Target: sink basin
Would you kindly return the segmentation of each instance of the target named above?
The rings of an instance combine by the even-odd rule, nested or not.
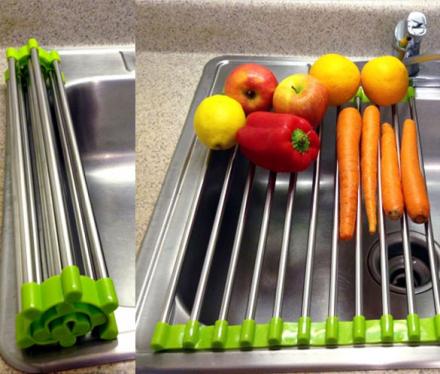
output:
[[[134,254],[135,164],[135,101],[134,48],[113,49],[95,48],[63,50],[59,51],[66,80],[66,89],[81,156],[109,273],[114,282],[120,305],[115,312],[119,330],[118,340],[103,342],[90,337],[68,349],[53,347],[35,347],[25,351],[19,350],[15,344],[15,317],[17,310],[17,288],[15,272],[15,258],[12,234],[10,175],[6,174],[3,237],[3,248],[0,273],[2,278],[0,293],[0,350],[3,357],[10,365],[28,372],[56,370],[135,358],[134,337],[134,317],[135,305],[134,278],[135,258]]]
[[[193,138],[192,120],[195,108],[202,99],[210,94],[222,92],[225,78],[237,64],[253,61],[270,67],[279,80],[290,74],[309,71],[307,63],[284,58],[223,56],[210,61],[205,68],[169,169],[137,262],[137,307],[136,322],[137,370],[142,371],[156,370],[169,373],[186,370],[205,372],[223,370],[234,372],[278,372],[301,370],[440,367],[440,346],[434,344],[415,347],[403,344],[391,346],[371,345],[360,347],[347,346],[332,349],[315,347],[304,349],[292,347],[277,350],[267,349],[187,352],[183,351],[155,353],[150,346],[156,323],[161,319],[170,283],[175,272],[174,265],[179,257],[179,246],[188,234],[188,242],[168,319],[169,324],[185,324],[190,318],[229,159],[232,152],[213,152],[209,157],[207,150]],[[316,243],[312,277],[310,316],[313,321],[325,321],[328,315],[334,194],[336,108],[329,108],[322,126],[322,151],[316,234]],[[230,189],[198,319],[203,325],[214,325],[219,315],[248,167],[248,161],[239,153],[232,172]],[[285,285],[281,316],[284,321],[297,322],[301,314],[310,214],[312,205],[313,167],[298,175],[294,198],[291,237],[286,270]],[[440,76],[440,65],[433,63],[419,81],[415,78],[416,104],[424,153],[427,182],[431,202],[434,238],[440,238],[440,194],[439,151],[440,133],[436,124],[440,113],[440,86],[434,84],[432,72]],[[245,317],[259,238],[269,173],[257,167],[253,184],[227,319],[230,325],[241,324]],[[261,271],[255,317],[256,323],[267,323],[272,318],[286,208],[289,174],[278,174],[272,203],[265,254]],[[363,210],[361,241],[363,250],[362,273],[363,314],[367,320],[378,320],[382,315],[379,243],[377,235],[369,235]],[[424,226],[409,224],[413,260],[416,310],[420,317],[431,317],[435,314]],[[389,253],[390,297],[391,311],[394,319],[405,319],[408,315],[400,222],[385,221]],[[355,314],[355,240],[339,244],[336,315],[343,321],[351,321]],[[400,123],[410,116],[408,104],[401,103],[396,108]],[[381,120],[392,123],[391,107],[381,108]],[[197,195],[199,199],[192,227],[186,227]],[[440,246],[435,242],[435,252],[438,259]]]

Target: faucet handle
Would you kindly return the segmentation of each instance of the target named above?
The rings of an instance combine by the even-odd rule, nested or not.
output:
[[[423,13],[415,11],[409,14],[406,21],[407,25],[407,31],[408,35],[414,38],[419,38],[425,35],[427,31],[427,22],[426,17]]]

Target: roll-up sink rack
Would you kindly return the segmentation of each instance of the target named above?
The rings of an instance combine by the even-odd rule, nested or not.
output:
[[[205,69],[143,245],[151,254],[138,258],[138,290],[137,340],[139,368],[174,369],[289,370],[293,368],[440,367],[440,306],[438,261],[439,253],[432,221],[437,218],[436,205],[440,200],[437,188],[432,188],[432,172],[426,175],[433,215],[425,225],[414,225],[405,214],[399,223],[384,219],[379,177],[378,186],[378,235],[369,235],[363,208],[361,187],[358,193],[357,227],[353,240],[344,243],[338,239],[339,189],[335,145],[336,119],[340,108],[351,105],[361,110],[369,103],[361,93],[353,101],[341,107],[329,109],[320,127],[321,151],[312,169],[299,174],[275,174],[251,165],[236,149],[226,152],[211,152],[204,149],[193,137],[191,126],[194,108],[206,95],[222,92],[225,77],[238,64],[251,61],[268,65],[280,80],[288,75],[308,71],[308,64],[282,59],[255,57],[224,57],[212,60]],[[433,148],[434,131],[417,112],[419,90],[423,93],[420,106],[424,108],[429,104],[429,116],[440,109],[434,105],[440,91],[420,88],[410,88],[405,102],[381,109],[381,121],[393,123],[398,146],[400,142],[400,125],[406,117],[414,118],[419,127],[420,154],[426,170],[431,171],[440,157]],[[179,163],[186,148],[188,157]],[[417,272],[422,267],[424,277]]]
[[[119,304],[115,286],[107,268],[102,241],[97,222],[87,182],[68,99],[66,93],[60,55],[54,51],[48,51],[40,47],[35,39],[31,39],[20,49],[8,48],[6,52],[8,67],[5,75],[8,95],[8,174],[11,179],[13,238],[16,260],[17,292],[18,311],[15,322],[16,348],[31,352],[34,358],[51,350],[56,351],[61,347],[71,347],[91,340],[83,338],[90,336],[96,341],[102,340],[111,341],[118,337],[118,329],[115,312]],[[8,228],[4,228],[7,244]],[[34,350],[43,345],[40,352]]]

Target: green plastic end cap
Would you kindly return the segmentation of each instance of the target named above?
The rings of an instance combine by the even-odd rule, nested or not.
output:
[[[254,341],[256,324],[255,320],[251,319],[247,319],[242,322],[240,334],[240,346],[243,348],[251,348],[253,344]]]
[[[118,300],[114,285],[114,284],[111,278],[102,278],[96,281],[96,286],[98,293],[100,307],[106,314],[113,312],[118,306]]]
[[[37,40],[34,38],[30,38],[28,41],[27,45],[29,48],[30,49],[34,48],[38,49],[39,48],[39,44]]]
[[[435,329],[436,331],[437,340],[440,342],[440,314],[437,314],[434,318]]]
[[[228,321],[224,320],[217,320],[215,323],[213,331],[212,340],[212,347],[215,349],[223,349],[226,343],[228,328]]]
[[[63,269],[61,275],[62,286],[65,299],[67,303],[72,303],[77,302],[81,299],[82,295],[82,289],[79,268],[73,265],[72,266],[68,266]]]
[[[387,315],[382,315],[380,320],[381,326],[381,334],[382,342],[385,343],[389,343],[393,342],[394,338],[394,325],[393,316],[389,314]]]
[[[284,323],[282,318],[277,317],[273,317],[270,322],[269,324],[268,339],[268,345],[273,348],[277,348],[281,346],[282,336]]]
[[[12,58],[17,59],[17,50],[14,48],[9,47],[9,48],[6,49],[6,57],[7,59]]]
[[[339,319],[336,315],[332,317],[328,317],[326,321],[326,344],[329,345],[337,345],[339,336]]]
[[[151,348],[155,351],[160,351],[165,349],[168,337],[170,326],[168,323],[164,322],[158,322],[155,327],[151,342]]]
[[[21,289],[21,310],[24,317],[30,320],[35,320],[41,315],[43,311],[41,293],[40,284],[32,282],[22,284]]]
[[[185,326],[183,340],[182,344],[184,349],[193,349],[196,345],[198,341],[199,337],[199,335],[200,323],[196,320],[189,320],[186,324]]]
[[[353,318],[353,340],[355,344],[361,344],[365,343],[366,339],[366,321],[364,316],[362,315],[358,315]]]
[[[307,346],[310,344],[311,332],[311,327],[312,321],[310,317],[305,317],[303,316],[299,318],[298,325],[298,345],[303,346]]]
[[[408,337],[409,341],[412,342],[416,342],[420,341],[420,337],[421,333],[420,328],[420,319],[418,315],[414,313],[415,314],[409,314],[407,317]]]

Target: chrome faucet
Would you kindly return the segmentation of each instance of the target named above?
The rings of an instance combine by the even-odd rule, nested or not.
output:
[[[411,12],[406,19],[399,21],[395,28],[393,46],[395,55],[401,60],[420,55],[420,49],[421,41],[427,30],[427,21],[425,15],[420,12]],[[408,65],[409,76],[413,76],[417,74],[419,70],[419,63]]]

